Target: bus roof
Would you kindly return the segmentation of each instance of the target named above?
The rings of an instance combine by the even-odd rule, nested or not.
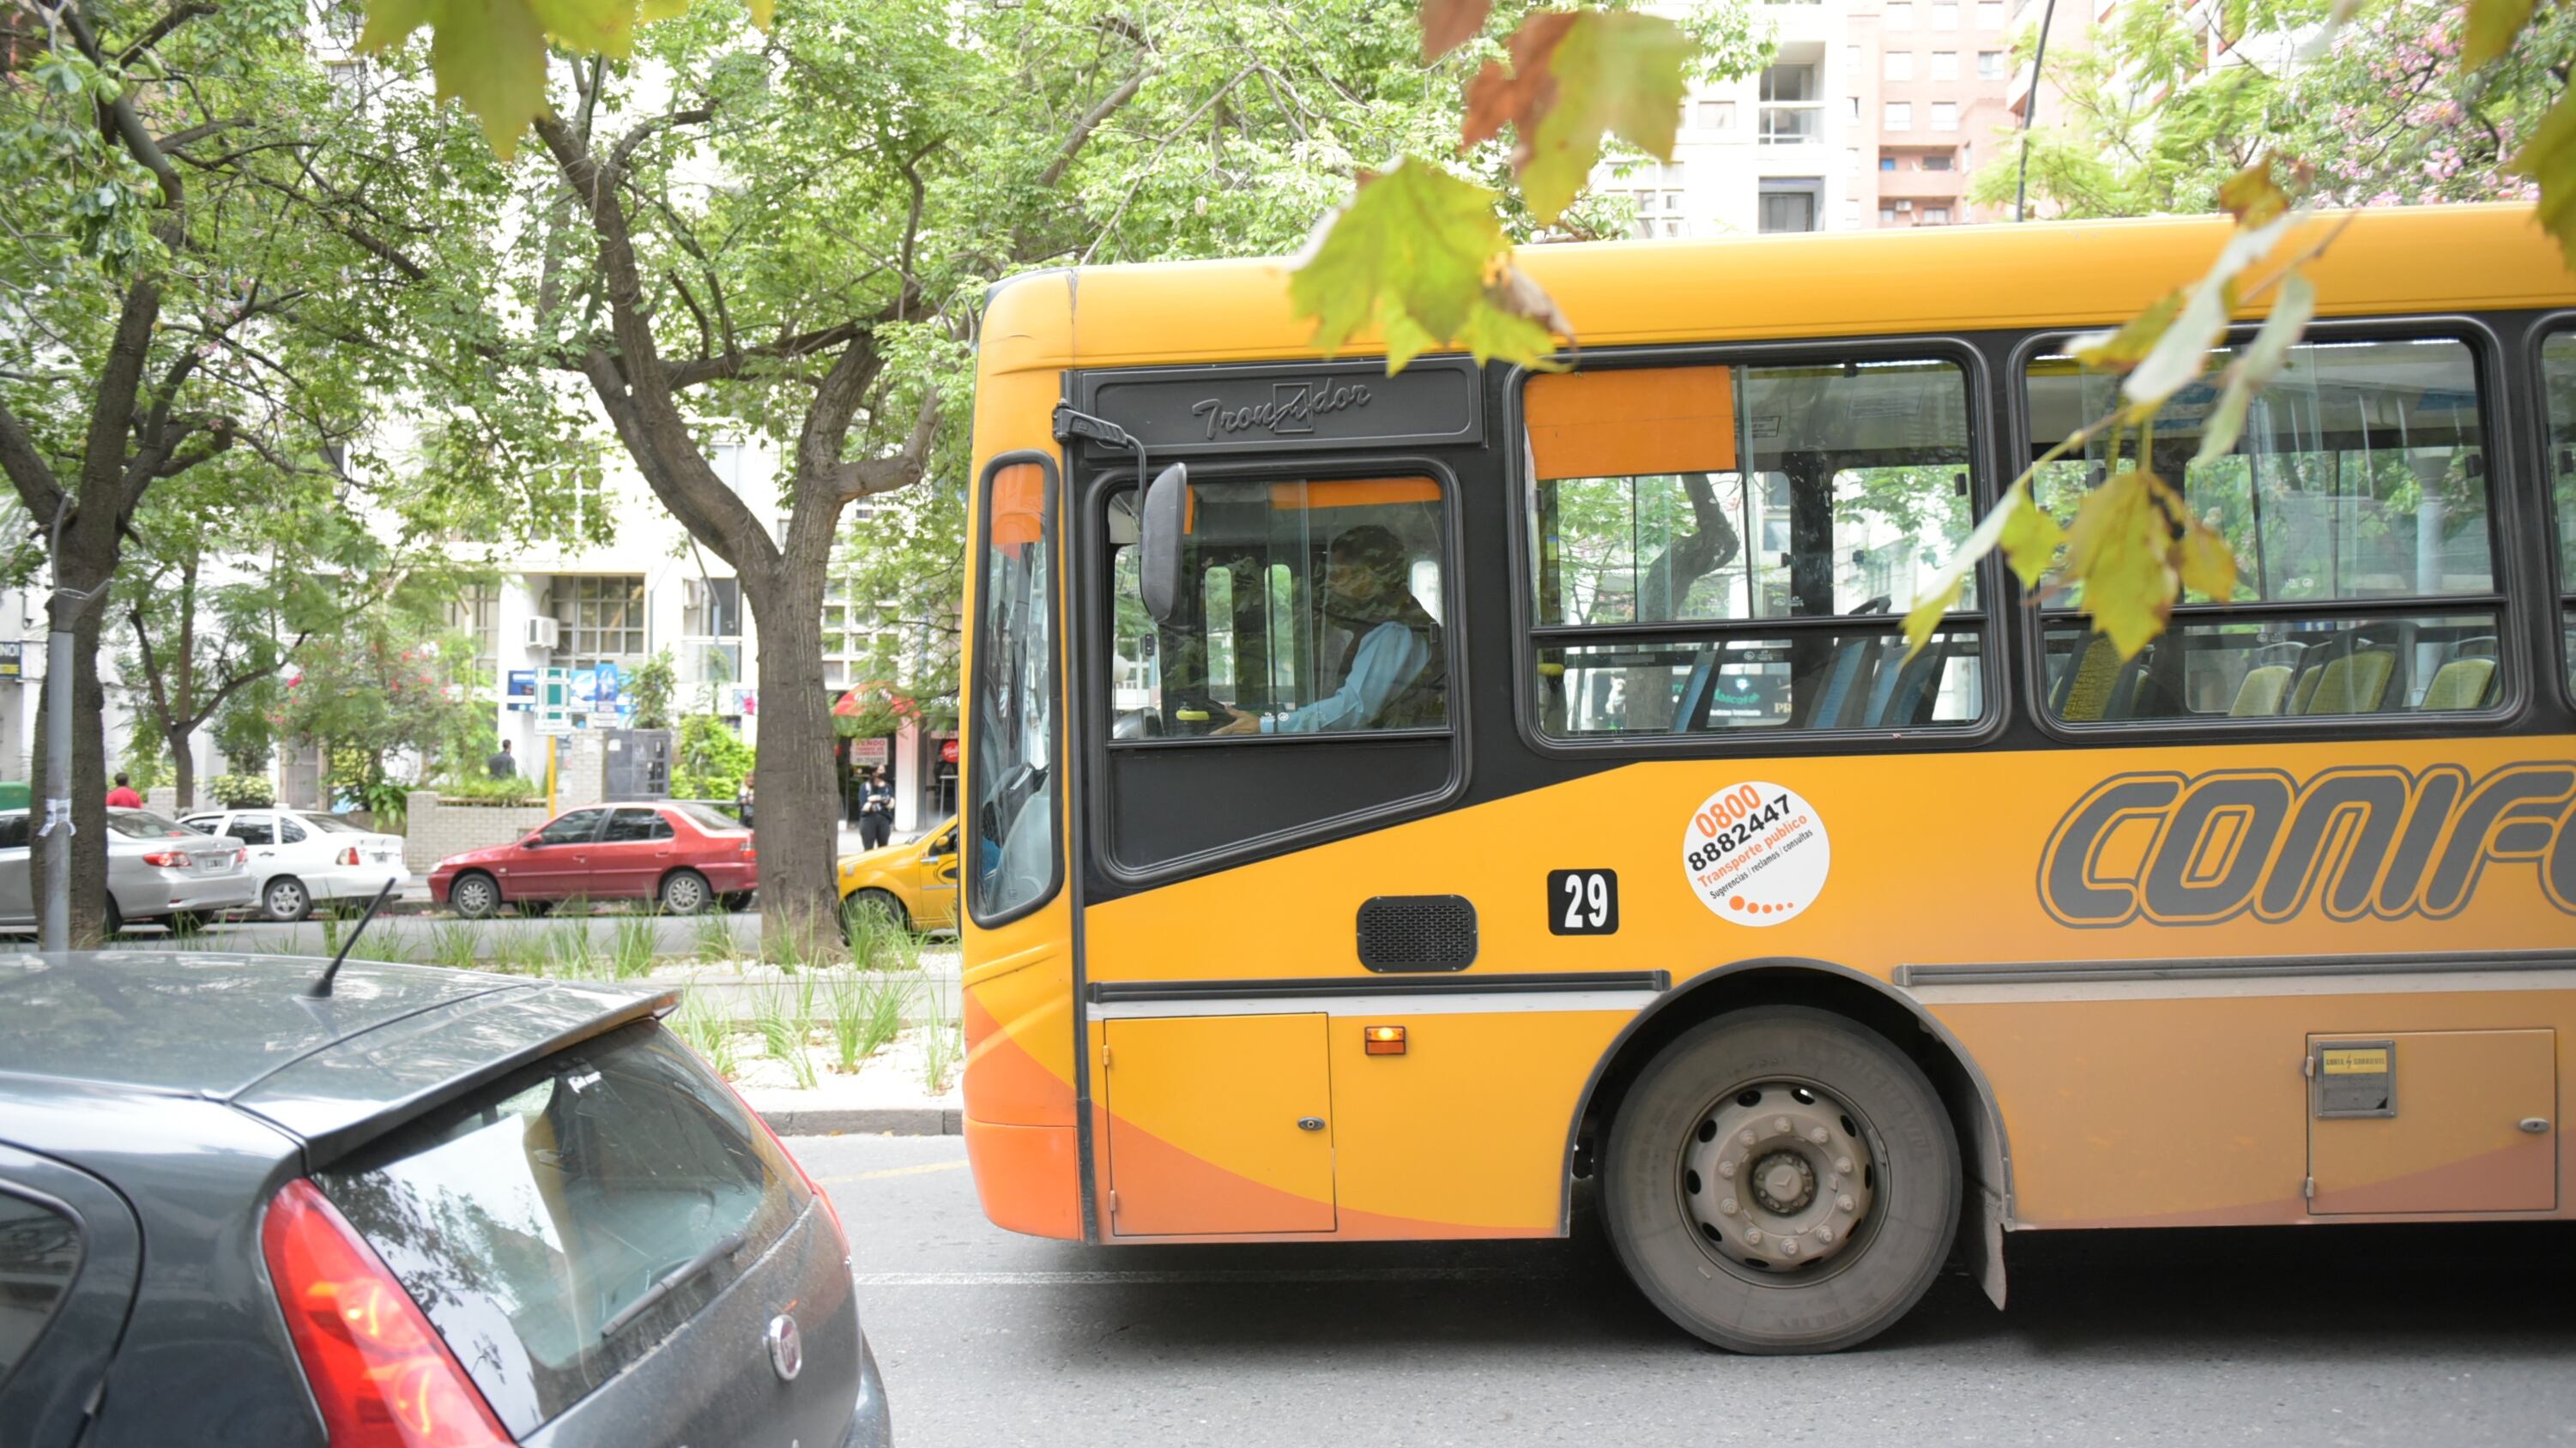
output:
[[[1752,340],[2117,324],[2205,271],[2232,222],[2216,216],[1529,246],[1516,249],[1516,262],[1560,304],[1586,348],[1709,340]],[[981,368],[989,372],[1315,357],[1312,323],[1289,312],[1281,257],[1054,270],[998,285],[984,321]],[[2348,227],[2311,268],[2323,316],[2576,306],[2576,278],[2524,203],[2325,212],[2303,225],[2284,247],[2305,246],[2348,218]],[[1383,352],[1373,330],[1356,337],[1343,356]],[[2259,316],[2269,292],[2244,311]]]

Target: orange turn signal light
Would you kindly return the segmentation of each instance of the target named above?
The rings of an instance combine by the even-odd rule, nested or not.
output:
[[[1401,1055],[1406,1053],[1406,1027],[1399,1025],[1372,1025],[1364,1027],[1364,1053],[1370,1055]]]

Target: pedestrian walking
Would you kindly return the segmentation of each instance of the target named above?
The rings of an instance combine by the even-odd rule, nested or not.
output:
[[[142,796],[132,788],[127,773],[119,772],[114,777],[114,787],[106,794],[105,807],[139,809],[143,807],[145,802]]]
[[[497,780],[515,778],[518,772],[511,741],[502,740],[498,751],[487,759],[487,769],[491,778]]]
[[[893,824],[894,796],[881,766],[869,766],[861,790],[859,828],[863,849],[876,849],[888,844]]]

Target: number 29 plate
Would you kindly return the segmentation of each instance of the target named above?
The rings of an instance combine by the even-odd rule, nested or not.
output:
[[[1548,916],[1550,932],[1561,935],[1595,935],[1615,933],[1619,927],[1616,872],[1606,869],[1570,869],[1551,871],[1548,876]]]

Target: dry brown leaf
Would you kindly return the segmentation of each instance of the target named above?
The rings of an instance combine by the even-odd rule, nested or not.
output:
[[[1426,63],[1436,60],[1475,35],[1483,26],[1490,12],[1492,0],[1425,0],[1422,8],[1423,56]]]

